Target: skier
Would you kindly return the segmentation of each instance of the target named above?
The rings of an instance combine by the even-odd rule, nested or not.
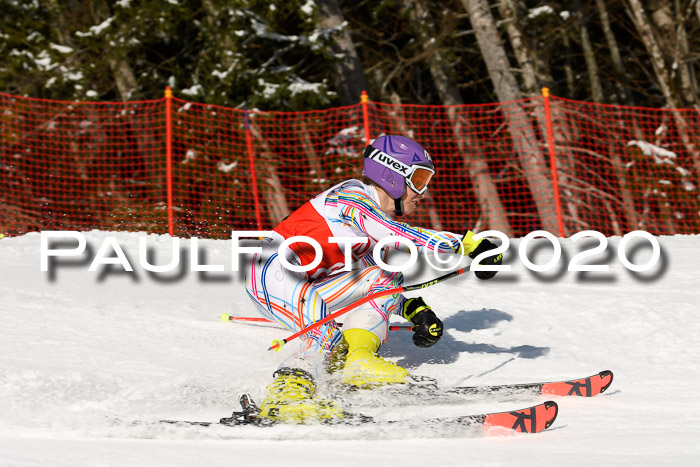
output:
[[[463,236],[411,226],[394,218],[413,213],[424,197],[435,168],[429,153],[417,142],[402,136],[380,136],[364,150],[363,181],[350,179],[332,187],[307,202],[276,226],[271,236],[262,240],[262,252],[254,255],[246,274],[246,290],[262,315],[294,332],[367,295],[402,286],[402,273],[383,270],[374,261],[372,251],[378,241],[388,236],[401,236],[413,242],[419,250],[439,248],[441,252],[459,252],[472,258],[497,246],[485,239],[474,241],[472,231]],[[400,294],[375,299],[347,313],[342,328],[333,320],[302,336],[301,349],[280,364],[260,406],[260,418],[301,423],[308,421],[341,419],[347,415],[335,402],[318,397],[315,393],[319,377],[337,371],[343,383],[361,388],[370,388],[386,384],[405,383],[409,374],[407,370],[377,355],[378,348],[387,340],[389,316],[396,313],[413,323],[413,343],[419,347],[430,347],[439,341],[443,332],[442,322],[421,297],[405,298]],[[317,241],[322,247],[321,262],[307,272],[295,272],[284,266],[277,253],[282,241],[295,236],[307,236]],[[318,254],[308,243],[296,242],[283,251],[288,265],[310,266]],[[500,264],[503,255],[489,257],[480,264]],[[352,270],[344,270],[347,248],[352,261]],[[488,280],[496,272],[477,272],[477,277]],[[357,243],[338,241],[339,237],[357,238]]]

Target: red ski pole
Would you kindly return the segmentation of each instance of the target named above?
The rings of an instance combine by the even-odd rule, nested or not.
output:
[[[250,322],[273,323],[278,323],[263,317],[254,317],[232,316],[225,313],[220,316],[221,320],[225,322],[231,321],[234,322]],[[407,325],[389,325],[389,331],[411,331],[413,326]]]
[[[432,280],[417,284],[385,290],[371,294],[347,306],[304,328],[285,339],[277,340],[273,340],[271,347],[267,350],[275,350],[279,351],[283,345],[296,338],[344,314],[360,305],[377,298],[426,288],[462,274],[468,270],[467,268],[461,268],[451,272]]]

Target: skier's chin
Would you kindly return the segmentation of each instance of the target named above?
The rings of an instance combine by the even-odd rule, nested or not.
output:
[[[408,215],[414,212],[417,208],[417,203],[413,202],[409,203],[407,203],[407,204],[404,208],[404,214],[407,215]]]

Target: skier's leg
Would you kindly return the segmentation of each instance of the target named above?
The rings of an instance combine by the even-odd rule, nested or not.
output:
[[[296,332],[328,315],[328,308],[323,298],[318,292],[313,283],[309,282],[302,274],[291,271],[282,265],[278,258],[276,244],[267,244],[261,253],[255,255],[251,265],[246,273],[246,291],[256,305],[257,309],[265,318],[278,323],[291,332]],[[317,379],[323,369],[324,356],[341,340],[341,334],[336,323],[332,321],[313,330],[300,337],[298,343],[290,344],[299,346],[298,351],[281,363],[280,368],[300,368]]]
[[[314,286],[331,312],[336,311],[371,294],[399,287],[403,284],[403,277],[401,273],[393,273],[383,270],[377,266],[370,266],[365,268],[338,274],[325,279],[314,282]],[[374,333],[381,343],[387,340],[388,334],[388,323],[390,314],[400,314],[399,310],[403,299],[402,295],[396,294],[374,299],[347,313],[342,319],[344,323],[344,329],[362,328]]]
[[[301,423],[311,420],[323,420],[344,418],[345,414],[334,402],[315,397],[316,383],[324,365],[323,356],[340,341],[342,336],[335,322],[330,322],[302,336],[295,345],[299,345],[298,351],[284,360],[275,373],[273,382],[267,386],[265,395],[260,407],[260,416],[270,420]],[[261,254],[256,255],[246,275],[246,290],[262,315],[277,322],[290,331],[297,331],[324,317],[328,310],[325,303],[311,283],[302,276],[283,267],[276,256],[276,249],[268,245]]]
[[[382,343],[387,340],[389,316],[393,313],[399,314],[404,298],[397,294],[375,299],[348,313],[345,317],[343,327],[343,340],[335,347],[329,357],[329,368],[333,370],[343,367],[343,379],[346,384],[362,387],[370,387],[384,384],[405,382],[409,372],[395,364],[378,357],[376,353]],[[365,268],[333,276],[325,280],[313,283],[332,311],[345,306],[370,294],[399,287],[404,283],[402,274],[385,271],[377,266],[370,266]]]

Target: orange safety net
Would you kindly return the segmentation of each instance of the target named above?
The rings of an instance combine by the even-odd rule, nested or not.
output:
[[[14,235],[43,230],[118,230],[169,233],[184,237],[228,238],[232,230],[269,229],[312,196],[345,179],[359,176],[365,142],[382,134],[402,134],[417,140],[432,154],[437,170],[420,211],[405,220],[419,226],[456,232],[495,229],[517,238],[540,228],[564,237],[583,230],[597,230],[607,235],[620,235],[633,230],[646,230],[654,234],[700,233],[700,112],[690,109],[653,109],[593,104],[552,97],[542,97],[488,105],[442,106],[395,105],[372,102],[327,110],[300,112],[266,112],[229,108],[168,97],[153,101],[96,103],[51,101],[0,94],[0,233]]]
[[[164,107],[162,101],[106,103],[60,102],[0,94],[0,233],[16,235],[31,231],[52,230],[119,230],[161,232],[168,229],[165,214],[165,180]]]

